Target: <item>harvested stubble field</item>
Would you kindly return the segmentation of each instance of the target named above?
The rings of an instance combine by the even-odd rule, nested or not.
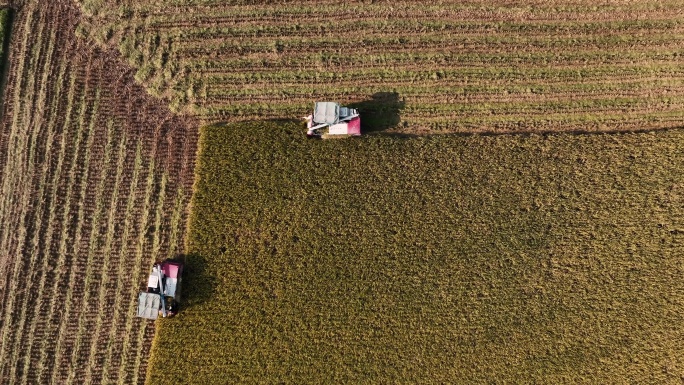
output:
[[[289,123],[256,123],[207,127],[202,132],[188,242],[187,308],[175,318],[160,324],[150,364],[149,384],[318,383],[540,383],[544,384],[679,383],[684,379],[684,328],[684,261],[680,255],[684,244],[684,177],[680,171],[684,156],[684,130],[643,133],[583,135],[447,136],[408,138],[377,135],[355,140],[303,141],[301,125]]]
[[[680,58],[684,41],[684,3],[679,0],[652,1],[446,0],[433,1],[379,0],[375,1],[285,0],[268,2],[233,0],[180,0],[132,1],[80,0],[88,17],[79,31],[116,47],[138,70],[136,76],[153,94],[168,96],[174,109],[189,112],[206,122],[270,118],[297,118],[309,110],[312,100],[327,99],[361,104],[364,113],[386,114],[385,108],[402,110],[396,131],[410,132],[533,131],[620,131],[682,126],[684,101],[684,67]],[[398,101],[375,100],[380,93],[397,93]]]
[[[78,38],[74,33],[80,18],[80,9],[70,1],[13,1],[14,17],[9,53],[10,57],[0,125],[0,372],[0,384],[48,384],[143,383],[154,330],[153,324],[135,318],[135,302],[153,259],[176,255],[185,233],[186,206],[190,199],[197,137],[195,121],[170,114],[166,103],[147,95],[143,87],[135,84],[133,71],[118,58],[116,52]]]

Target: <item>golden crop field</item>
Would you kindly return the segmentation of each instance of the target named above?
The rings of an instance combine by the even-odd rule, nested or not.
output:
[[[677,384],[684,373],[683,339],[684,259],[680,258],[684,244],[684,174],[684,132],[680,130],[609,135],[437,136],[426,138],[375,136],[350,140],[304,141],[298,123],[256,123],[206,127],[202,132],[188,242],[187,307],[176,318],[159,323],[151,360],[148,384],[281,383],[457,384],[504,383],[592,384],[625,383]]]
[[[383,129],[393,125],[395,131],[414,133],[555,131],[623,131],[682,126],[684,71],[681,56],[684,39],[684,3],[678,0],[647,1],[453,0],[425,1],[387,0],[372,1],[286,0],[275,2],[196,0],[119,1],[81,0],[87,18],[79,32],[116,47],[137,70],[136,78],[153,94],[168,97],[172,107],[208,122],[269,118],[298,118],[309,110],[313,100],[331,100],[358,104],[367,117],[378,116],[366,129]]]
[[[682,275],[684,122],[684,2],[680,0],[465,0],[349,0],[0,0],[0,54],[2,61],[0,120],[0,384],[383,383],[682,383],[684,358],[680,351],[683,297]],[[176,318],[150,322],[135,318],[137,292],[144,288],[151,263],[169,257],[187,258],[182,307]],[[307,141],[298,120],[324,99],[360,109],[365,136],[346,141]]]

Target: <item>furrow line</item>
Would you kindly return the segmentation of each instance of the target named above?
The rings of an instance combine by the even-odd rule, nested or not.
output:
[[[148,176],[140,228],[141,229],[136,246],[134,263],[135,269],[133,272],[133,282],[141,281],[140,266],[160,258],[160,254],[154,246],[154,241],[159,238],[161,229],[157,225],[157,217],[155,218],[155,225],[153,235],[153,243],[150,254],[146,256],[145,247],[146,242],[144,229],[148,227],[150,213],[154,207],[151,203],[155,182],[157,178],[155,171],[156,162],[151,161],[148,170]],[[119,366],[118,374],[119,384],[124,384],[126,377],[125,368],[130,366],[124,364],[128,362],[129,354],[130,350],[138,352],[142,345],[142,341],[136,339],[136,345],[131,347],[131,336],[134,321],[133,317],[128,317],[125,327],[125,331],[123,335],[123,350],[119,356],[121,364]],[[157,191],[157,215],[159,215],[159,203],[163,204],[166,191],[166,174],[161,177],[159,191]],[[138,286],[132,286],[124,296],[130,298],[135,296],[137,292]],[[136,312],[136,304],[132,301],[132,305],[128,307],[128,312]],[[111,355],[113,352],[109,349],[108,354],[109,361],[113,361]],[[132,367],[139,368],[139,362],[135,362]],[[154,153],[150,158],[154,160]]]
[[[112,190],[112,195],[107,215],[107,227],[105,233],[105,239],[101,254],[103,261],[100,271],[104,272],[109,272],[112,258],[110,256],[114,254],[112,248],[117,227],[118,217],[118,209],[121,189],[124,182],[124,171],[126,168],[126,150],[129,141],[125,131],[122,131],[122,137],[119,142],[117,160],[115,181]],[[84,379],[85,383],[92,382],[92,371],[98,366],[97,357],[99,340],[104,318],[107,314],[103,314],[104,309],[95,316],[95,324],[91,330],[93,334],[94,338],[90,340],[89,352],[88,356],[89,360]],[[98,303],[103,303],[106,299],[106,290],[110,288],[106,283],[102,282],[97,291],[98,295]]]
[[[44,264],[52,262],[51,248],[52,244],[54,231],[57,226],[56,218],[57,214],[57,205],[59,193],[59,181],[62,175],[64,162],[66,157],[67,149],[67,139],[69,136],[71,123],[70,122],[76,91],[76,74],[70,71],[69,89],[66,99],[67,99],[65,119],[61,132],[60,145],[57,154],[57,162],[49,184],[51,186],[49,203],[47,204],[48,210],[48,217],[46,223],[46,231],[44,236],[45,242],[44,241],[45,248],[42,255]],[[38,367],[34,369],[34,373],[40,384],[41,377],[45,369],[45,360],[47,356],[48,344],[53,340],[46,338],[41,340],[40,356],[37,361]],[[59,257],[54,267],[56,270],[53,286],[51,292],[54,293],[61,278],[61,272],[64,259]],[[47,314],[53,314],[56,301],[54,297],[50,297],[49,306],[50,312]],[[51,317],[47,318],[45,335],[51,335]]]
[[[48,365],[47,369],[52,371],[50,383],[56,383],[56,377],[59,371],[61,355],[65,352],[62,346],[65,337],[65,332],[67,321],[67,317],[71,309],[71,298],[65,298],[63,302],[56,299],[64,284],[62,280],[64,275],[70,271],[74,256],[67,253],[67,244],[69,237],[69,229],[71,224],[70,217],[72,206],[72,193],[74,186],[77,182],[76,169],[78,165],[78,156],[81,150],[82,141],[88,138],[84,138],[85,118],[87,111],[87,97],[89,89],[87,81],[83,89],[79,90],[81,94],[75,131],[72,145],[67,150],[73,152],[68,171],[59,169],[64,172],[59,179],[65,182],[65,192],[59,196],[64,202],[59,206],[63,207],[62,216],[57,221],[62,227],[57,240],[57,273],[50,292],[52,293],[50,311],[47,315],[51,321],[57,315],[58,307],[63,306],[55,322],[59,323],[56,333],[56,338],[54,352],[49,357],[52,366]],[[65,123],[64,136],[68,134],[68,129],[72,124],[70,116]],[[48,353],[46,348],[40,361],[48,360]],[[86,73],[89,73],[91,64],[89,60],[86,64]],[[40,375],[38,381],[43,382]],[[67,279],[68,284],[73,283]]]
[[[81,248],[84,224],[89,223],[91,227],[89,232],[91,236],[98,228],[99,222],[97,207],[101,205],[102,196],[95,189],[96,208],[93,216],[86,220],[85,216],[86,212],[90,207],[86,205],[86,199],[91,180],[91,172],[96,172],[99,166],[101,176],[108,165],[104,163],[91,167],[91,160],[98,118],[101,94],[100,83],[96,88],[89,122],[87,123],[88,131],[84,157],[81,163],[83,178],[80,185],[78,209],[72,251],[74,260],[79,261],[83,258]],[[71,268],[66,298],[72,298],[76,303],[73,317],[67,312],[62,316],[70,320],[86,312],[85,292],[88,292],[88,286],[83,285],[81,280],[85,278],[77,276],[83,272],[73,267]],[[78,329],[75,336],[68,336],[76,341],[66,349],[71,353],[71,359],[65,357],[64,367],[69,368],[66,383],[69,383],[78,368],[77,363],[73,358],[74,352],[78,350],[79,340],[90,331]],[[87,237],[88,251],[85,256],[86,267],[90,261],[90,251],[93,245],[97,243],[96,238]],[[77,288],[85,288],[83,296],[75,295]],[[101,179],[97,186],[104,184]],[[69,321],[73,324],[78,324],[77,322]]]
[[[24,79],[23,73],[26,69],[24,59],[27,55],[28,45],[28,35],[31,28],[26,28],[23,39],[18,68],[13,98],[13,114],[9,122],[10,131],[3,174],[2,193],[2,198],[0,202],[0,219],[5,227],[0,238],[0,244],[3,250],[7,250],[7,245],[10,240],[10,235],[14,235],[16,229],[8,224],[13,224],[14,220],[9,221],[10,209],[15,204],[12,200],[17,183],[17,179],[21,177],[22,171],[20,155],[15,152],[24,150],[17,145],[18,128],[22,127],[19,117],[23,100],[22,90]],[[20,288],[16,286],[20,276],[24,259],[19,256],[14,256],[14,262],[5,276],[7,280],[3,299],[4,307],[2,318],[2,338],[0,338],[0,377],[9,377],[9,371],[15,370],[6,365],[16,365],[16,362],[11,362],[8,356],[9,346],[12,342],[12,332],[19,334],[20,332],[13,323],[14,319],[12,316],[15,311],[14,307],[19,293]],[[26,20],[26,25],[33,25],[33,19],[34,13],[28,8],[29,15]],[[24,287],[23,291],[29,289]]]
[[[109,375],[109,351],[116,344],[110,343],[115,340],[115,333],[120,316],[122,304],[120,296],[121,284],[121,277],[125,275],[124,271],[125,267],[127,249],[132,226],[132,216],[138,196],[137,192],[140,174],[143,166],[142,151],[144,147],[140,138],[137,143],[133,168],[133,172],[129,187],[124,215],[123,225],[120,234],[121,246],[118,252],[118,262],[113,275],[116,279],[114,293],[113,314],[109,317],[112,321],[108,331],[104,334],[107,336],[106,341],[111,341],[108,345],[108,352],[102,365],[101,379],[113,379]],[[100,319],[104,314],[98,314],[98,321],[94,336],[100,337],[102,322]],[[99,293],[99,303],[103,303],[108,291],[103,286]],[[97,343],[99,338],[94,338],[91,347],[91,353],[99,347]],[[93,368],[86,372],[86,381],[94,377]]]

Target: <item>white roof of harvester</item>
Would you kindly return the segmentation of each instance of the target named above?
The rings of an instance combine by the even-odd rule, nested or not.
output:
[[[316,102],[315,105],[313,119],[313,123],[318,124],[333,124],[337,123],[339,119],[340,105],[335,102]]]

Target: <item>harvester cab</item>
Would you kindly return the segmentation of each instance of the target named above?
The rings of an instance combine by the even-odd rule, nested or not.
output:
[[[335,102],[316,102],[314,106],[313,114],[304,118],[307,123],[307,137],[314,137],[343,136],[356,136],[361,135],[361,122],[359,113],[356,109],[340,106],[340,104]]]
[[[157,263],[153,265],[152,271],[148,278],[147,290],[139,293],[138,301],[137,316],[143,318],[155,320],[161,313],[162,317],[172,316],[177,313],[180,301],[180,290],[183,268],[183,263],[176,261],[168,260],[161,263]]]

